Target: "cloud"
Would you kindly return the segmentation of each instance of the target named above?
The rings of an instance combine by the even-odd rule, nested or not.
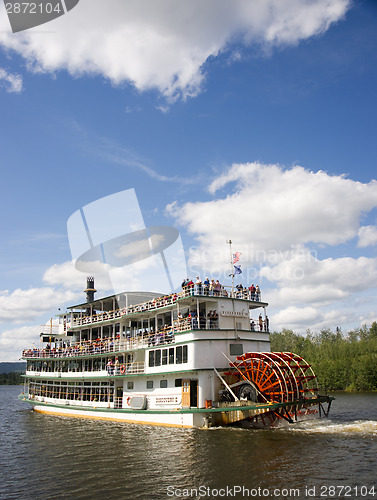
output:
[[[247,0],[192,0],[188,2],[177,2],[173,0],[126,2],[122,0],[82,0],[73,11],[49,23],[48,28],[39,27],[15,35],[11,33],[8,20],[5,15],[0,17],[0,44],[5,48],[19,53],[26,59],[29,69],[36,72],[54,72],[64,69],[76,77],[84,75],[101,75],[116,85],[127,83],[142,91],[156,87],[170,101],[180,97],[195,96],[201,90],[205,76],[205,61],[231,49],[231,44],[236,40],[244,46],[253,44],[263,48],[292,45],[324,32],[334,23],[342,19],[351,5],[350,0],[262,0],[251,2]],[[51,30],[48,34],[48,44],[45,36],[38,36],[37,32],[46,29]]]
[[[77,270],[75,266],[75,261],[68,261],[61,264],[55,264],[46,270],[43,276],[43,280],[46,284],[58,287],[62,287],[75,293],[81,292],[83,301],[85,299],[83,291],[86,287],[86,280],[87,274],[95,274],[95,285],[98,290],[105,291],[110,291],[112,287],[108,276],[109,266],[100,262],[91,262],[87,263],[88,269],[88,273]]]
[[[374,320],[366,321],[364,317],[358,317],[353,311],[347,310],[343,311],[338,309],[332,309],[325,311],[310,306],[302,307],[290,306],[281,310],[272,316],[271,321],[273,324],[273,330],[278,331],[284,328],[302,332],[303,333],[309,329],[320,330],[332,327],[334,331],[336,327],[341,327],[341,325],[348,324],[361,326],[367,322],[370,323]]]
[[[57,290],[50,287],[44,287],[42,288],[31,288],[27,290],[17,289],[10,293],[6,290],[0,291],[0,322],[7,322],[24,323],[35,319],[43,314],[47,313],[52,314],[54,310],[68,302],[74,300],[77,296],[74,292]]]
[[[377,182],[373,180],[367,184],[348,179],[343,176],[332,176],[322,171],[313,172],[296,165],[288,170],[278,165],[266,165],[257,163],[235,164],[211,183],[209,189],[214,194],[226,187],[229,193],[211,201],[190,203],[179,206],[174,202],[167,207],[167,213],[175,218],[193,234],[199,243],[198,254],[207,255],[208,266],[216,265],[216,259],[210,256],[218,254],[218,248],[224,247],[225,240],[231,238],[237,245],[237,250],[243,252],[243,257],[250,263],[259,255],[266,259],[266,255],[286,251],[297,245],[336,245],[345,243],[358,235],[360,219],[363,213],[370,211],[377,206]]]
[[[97,157],[100,156],[106,161],[119,166],[142,171],[151,178],[163,182],[169,182],[187,185],[201,182],[198,178],[199,174],[195,176],[168,176],[160,174],[151,164],[150,159],[144,158],[137,154],[132,149],[121,146],[115,141],[105,136],[94,134],[76,121],[72,121],[69,125],[74,128],[77,145],[88,153]]]
[[[23,89],[23,81],[21,76],[17,74],[13,74],[8,72],[2,68],[0,68],[0,87],[4,87],[8,93],[20,93]]]
[[[284,261],[274,266],[262,266],[259,274],[261,278],[265,278],[276,285],[275,289],[269,291],[269,300],[276,306],[284,306],[292,304],[313,304],[320,306],[332,304],[337,301],[341,301],[353,295],[376,287],[377,277],[377,259],[364,257],[354,258],[349,257],[341,258],[329,258],[320,260],[313,257],[304,262],[293,259]]]
[[[359,237],[358,246],[361,247],[365,247],[375,245],[377,244],[377,228],[376,226],[372,226],[368,225],[370,226],[364,226],[360,227],[358,235]]]
[[[18,361],[20,359],[22,352],[25,348],[31,347],[33,343],[37,346],[39,345],[39,335],[42,331],[42,327],[38,325],[34,325],[32,326],[24,326],[13,329],[4,330],[1,334],[0,339],[0,362]]]
[[[334,176],[321,171],[313,172],[298,166],[286,169],[278,165],[265,165],[258,163],[234,164],[209,184],[209,190],[213,197],[212,201],[188,203],[181,205],[174,201],[166,207],[166,212],[189,231],[198,243],[188,251],[188,266],[190,275],[208,273],[217,275],[224,284],[229,283],[229,248],[225,241],[232,239],[234,251],[240,251],[243,274],[236,277],[244,284],[257,283],[262,287],[262,298],[271,303],[274,309],[271,315],[273,329],[299,325],[304,332],[308,327],[324,327],[342,325],[341,320],[358,322],[363,318],[376,318],[377,312],[371,304],[363,304],[360,299],[377,287],[377,258],[369,258],[361,255],[357,257],[326,257],[326,249],[340,245],[354,245],[358,236],[360,242],[372,244],[375,240],[374,226],[360,227],[360,219],[377,206],[377,182],[362,183],[347,179],[344,175]]]

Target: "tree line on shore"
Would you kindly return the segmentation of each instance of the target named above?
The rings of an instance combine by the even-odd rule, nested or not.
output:
[[[373,322],[370,327],[364,326],[343,334],[338,327],[335,332],[329,329],[324,329],[317,333],[313,333],[309,329],[305,335],[296,334],[291,330],[284,329],[280,332],[273,332],[270,337],[271,343],[271,351],[280,352],[293,352],[303,357],[312,367],[317,376],[320,388],[324,390],[368,391],[377,390],[377,322]]]
[[[24,383],[24,380],[22,376],[22,372],[21,372],[15,371],[17,372],[1,373],[0,376],[0,385],[19,385]]]

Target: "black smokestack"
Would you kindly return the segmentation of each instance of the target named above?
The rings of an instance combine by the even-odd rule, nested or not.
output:
[[[87,278],[87,288],[83,291],[86,292],[86,299],[87,303],[93,302],[94,300],[94,294],[97,290],[94,287],[94,277],[90,276],[88,277]]]

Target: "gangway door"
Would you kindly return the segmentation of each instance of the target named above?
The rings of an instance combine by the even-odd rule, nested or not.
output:
[[[188,379],[182,381],[182,407],[190,407],[190,380]]]

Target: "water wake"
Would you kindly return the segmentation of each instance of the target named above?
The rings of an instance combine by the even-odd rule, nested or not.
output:
[[[298,432],[316,433],[325,434],[341,434],[352,435],[377,436],[377,421],[373,420],[358,420],[347,422],[336,422],[329,420],[312,420],[293,425],[290,428],[291,431]]]

